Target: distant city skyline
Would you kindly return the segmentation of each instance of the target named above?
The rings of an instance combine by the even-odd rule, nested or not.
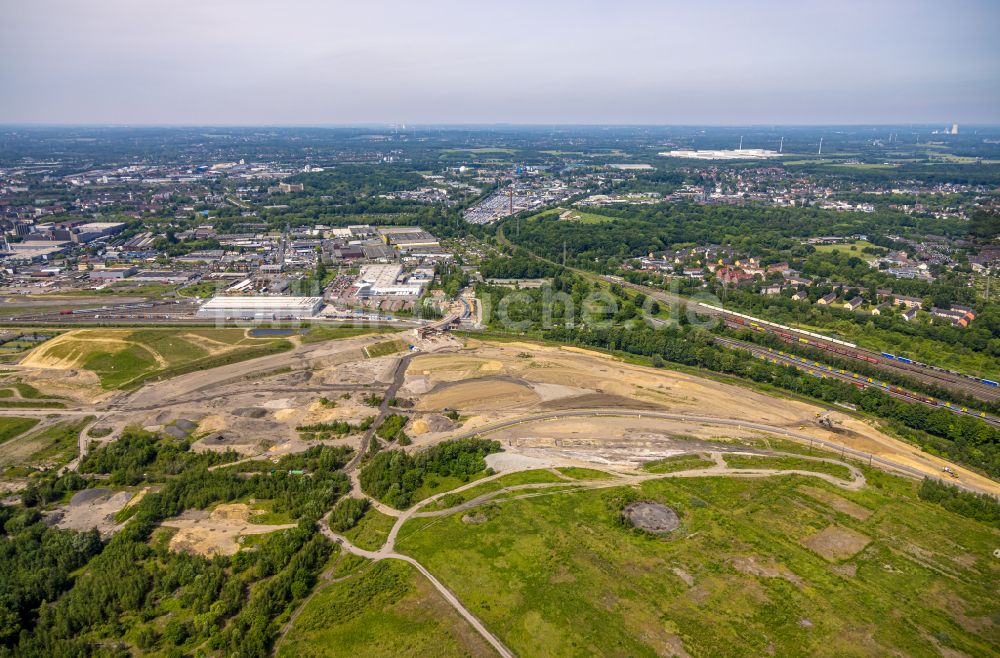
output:
[[[489,124],[812,124],[1000,124],[1000,42],[994,35],[1000,20],[1000,4],[986,0],[846,2],[716,2],[711,5],[651,0],[476,3],[442,0],[413,3],[379,0],[357,3],[292,0],[279,4],[259,1],[7,0],[0,7],[0,123],[208,125]]]

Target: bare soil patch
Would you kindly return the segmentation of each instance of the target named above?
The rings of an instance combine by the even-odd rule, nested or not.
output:
[[[802,540],[802,544],[829,561],[839,561],[847,559],[855,555],[865,548],[871,542],[870,538],[849,528],[836,525],[832,525]]]
[[[529,385],[511,379],[486,377],[451,383],[440,384],[422,398],[415,407],[419,410],[435,410],[450,409],[473,410],[492,410],[536,404],[540,399]]]
[[[36,370],[18,370],[18,379],[42,391],[43,395],[65,397],[88,403],[93,403],[112,394],[101,387],[99,377],[93,371],[72,369],[66,370],[58,370],[45,368]]]
[[[269,525],[261,525],[250,522],[251,511],[248,505],[240,503],[219,505],[209,513],[201,511],[187,511],[175,518],[166,520],[161,524],[165,527],[179,529],[170,541],[170,549],[180,552],[187,552],[209,557],[216,555],[232,555],[240,549],[239,538],[246,535],[270,533],[279,530],[295,527],[295,524]]]
[[[114,517],[121,509],[125,508],[134,497],[134,493],[129,491],[115,491],[104,488],[94,488],[81,491],[73,496],[69,504],[60,508],[58,513],[60,517],[56,524],[60,528],[81,531],[97,528],[102,536],[106,537],[122,527],[114,521]]]
[[[665,406],[654,402],[642,401],[619,395],[599,393],[587,393],[587,394],[546,401],[540,405],[540,409],[545,410],[590,409],[607,409],[624,408],[640,410],[663,410]]]
[[[743,573],[766,578],[782,578],[800,587],[803,583],[802,579],[785,566],[777,563],[773,558],[763,558],[751,555],[736,557],[730,560],[735,569]]]
[[[415,419],[407,428],[407,433],[415,436],[419,436],[428,433],[444,432],[453,428],[455,424],[451,419],[439,414],[428,414]]]

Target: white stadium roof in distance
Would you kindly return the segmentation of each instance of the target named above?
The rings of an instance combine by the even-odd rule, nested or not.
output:
[[[776,151],[764,149],[737,149],[733,150],[723,149],[721,150],[676,150],[661,152],[657,155],[668,157],[684,158],[706,160],[730,160],[753,159],[766,159],[770,158],[781,157],[783,154]]]

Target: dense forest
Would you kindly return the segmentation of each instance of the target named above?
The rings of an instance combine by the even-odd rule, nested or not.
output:
[[[208,466],[233,460],[231,455],[211,457],[190,452],[186,443],[129,428],[120,441],[96,449],[87,457],[87,474],[155,485],[139,502],[123,511],[125,527],[105,543],[93,532],[80,533],[49,528],[35,507],[41,500],[37,493],[25,492],[23,509],[0,508],[3,534],[0,538],[0,600],[4,602],[0,655],[49,656],[128,655],[130,646],[171,656],[197,654],[200,646],[234,656],[268,656],[277,631],[276,618],[308,593],[334,547],[318,533],[317,521],[351,486],[341,469],[351,457],[350,448],[321,446],[272,462],[250,462],[209,471]],[[190,509],[206,509],[218,503],[248,499],[269,501],[271,512],[298,523],[295,528],[267,534],[253,550],[211,559],[172,551],[168,545],[169,534],[159,527],[160,521]],[[48,489],[70,491],[96,483],[72,472],[48,482]],[[59,485],[63,478],[75,482],[70,486]]]
[[[413,495],[423,484],[426,476],[434,475],[455,477],[464,481],[486,469],[484,456],[500,451],[500,444],[495,441],[471,438],[444,442],[422,451],[412,454],[399,450],[389,450],[378,452],[366,462],[360,473],[360,484],[364,492],[381,501],[399,509],[405,509],[413,503]]]
[[[568,265],[605,273],[611,272],[626,260],[686,245],[730,245],[738,251],[756,254],[795,249],[805,238],[819,236],[879,235],[933,230],[948,235],[963,235],[967,228],[957,220],[949,222],[916,218],[894,211],[883,211],[872,213],[842,213],[814,208],[788,208],[767,206],[696,205],[686,202],[601,211],[616,221],[589,223],[561,221],[556,211],[542,213],[530,220],[522,222],[519,233],[506,231],[509,240],[552,262],[561,260],[565,243]]]

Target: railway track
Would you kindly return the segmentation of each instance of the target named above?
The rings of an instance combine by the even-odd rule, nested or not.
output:
[[[870,351],[847,342],[821,338],[817,334],[799,335],[792,330],[767,324],[763,321],[747,319],[748,316],[712,310],[714,314],[732,328],[745,328],[774,335],[788,343],[799,343],[827,351],[840,357],[867,363],[887,372],[893,372],[922,382],[965,394],[986,402],[1000,402],[1000,387],[993,386],[980,379],[907,360],[902,362],[896,357]]]
[[[822,349],[852,360],[863,361],[887,372],[897,372],[922,382],[965,394],[986,402],[1000,402],[1000,387],[987,380],[908,360],[903,360],[859,347],[852,343],[789,327],[703,303],[699,303],[695,308],[698,314],[719,318],[731,327],[751,329],[775,335],[787,342],[798,342]],[[645,294],[653,299],[670,304],[684,304],[692,301],[659,289],[632,283],[618,277],[600,276],[602,280],[615,283]]]
[[[873,378],[830,366],[795,355],[728,338],[716,337],[715,342],[730,348],[748,351],[756,357],[778,364],[788,365],[818,377],[837,379],[861,388],[875,388],[902,401],[919,403],[929,407],[946,409],[958,415],[965,415],[978,418],[1000,428],[1000,419],[977,410],[943,401]]]
[[[766,321],[758,321],[761,331],[772,333],[789,342],[801,340],[813,346],[833,352],[846,358],[869,363],[887,372],[901,372],[914,379],[967,395],[986,402],[1000,402],[1000,384],[990,381],[920,363],[901,361],[897,358],[890,359],[882,354],[860,348],[855,345],[834,339],[823,339],[820,335],[791,328],[782,335]],[[661,289],[632,283],[621,277],[601,275],[570,266],[569,270],[585,278],[617,284],[645,294],[652,299],[672,305],[687,304],[693,301]],[[730,318],[738,318],[743,314],[736,314],[703,303],[696,306],[697,314],[719,317],[728,322]],[[498,233],[498,239],[503,243],[514,246],[505,238],[502,227]],[[538,259],[556,265],[560,263],[532,254]],[[792,336],[792,332],[804,334],[800,339]]]

